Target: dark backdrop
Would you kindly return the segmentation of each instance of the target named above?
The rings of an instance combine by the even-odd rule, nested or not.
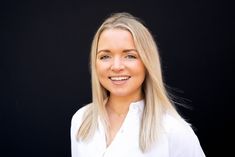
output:
[[[204,150],[207,156],[226,156],[230,150],[227,142],[232,136],[232,129],[225,126],[231,125],[234,119],[231,111],[233,102],[231,82],[232,68],[231,42],[232,38],[231,32],[232,28],[230,24],[232,20],[231,11],[229,5],[226,1],[212,0],[166,0],[146,1],[117,0],[97,2],[64,1],[59,0],[55,1],[1,1],[0,7],[1,17],[1,54],[1,83],[0,128],[1,156],[40,157],[70,157],[70,137],[69,133],[71,117],[80,107],[91,101],[91,92],[89,68],[89,54],[92,37],[104,18],[114,12],[127,11],[142,19],[154,35],[157,41],[161,55],[164,77],[170,91],[178,96],[177,100],[191,107],[191,109],[178,106],[179,111],[192,124]]]

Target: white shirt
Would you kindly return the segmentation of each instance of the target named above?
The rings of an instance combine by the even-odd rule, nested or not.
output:
[[[72,119],[71,128],[71,145],[72,157],[206,157],[201,147],[198,139],[194,132],[191,128],[188,123],[183,120],[179,120],[169,115],[165,115],[163,123],[165,131],[152,148],[146,153],[142,153],[139,147],[139,134],[140,122],[143,111],[144,105],[144,100],[131,104],[127,115],[120,129],[117,133],[111,144],[106,148],[106,142],[105,133],[102,125],[99,120],[99,126],[96,131],[93,137],[89,142],[77,141],[76,136],[78,130],[82,122],[82,117],[87,107],[86,106],[78,110],[74,115]]]

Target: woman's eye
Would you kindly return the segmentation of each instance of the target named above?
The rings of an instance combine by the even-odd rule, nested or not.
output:
[[[137,57],[133,55],[127,55],[126,58],[129,59],[136,59]]]
[[[100,59],[101,60],[105,60],[109,58],[111,58],[107,55],[103,55],[105,56],[101,56]]]

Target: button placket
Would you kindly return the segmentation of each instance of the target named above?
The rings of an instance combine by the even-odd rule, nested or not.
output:
[[[115,150],[118,148],[122,147],[124,148],[120,150],[127,149],[128,145],[128,142],[123,143],[119,143],[127,140],[126,139],[130,138],[128,137],[133,135],[133,132],[131,132],[137,130],[137,129],[139,125],[139,117],[141,113],[142,106],[140,106],[144,104],[140,104],[143,102],[137,102],[139,103],[134,103],[130,105],[129,110],[122,125],[120,129],[117,133],[116,136],[112,142],[102,153],[102,157],[111,157],[115,154],[112,153],[116,152],[117,154],[122,153],[122,152]]]

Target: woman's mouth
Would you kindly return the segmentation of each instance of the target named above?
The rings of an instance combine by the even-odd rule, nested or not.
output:
[[[111,76],[109,77],[108,77],[113,83],[118,85],[126,83],[126,81],[130,79],[132,77],[128,76]]]

